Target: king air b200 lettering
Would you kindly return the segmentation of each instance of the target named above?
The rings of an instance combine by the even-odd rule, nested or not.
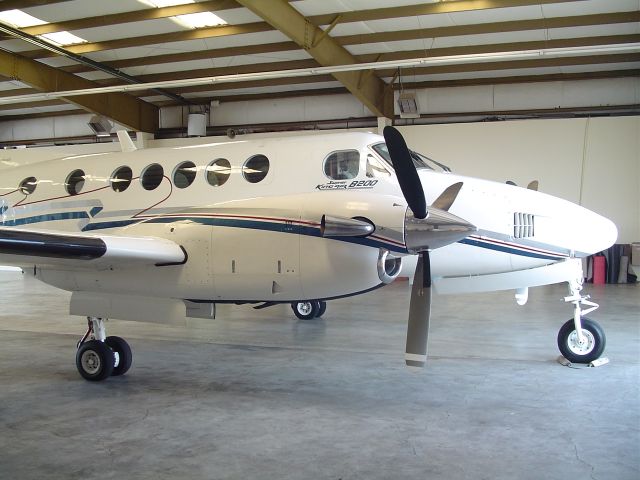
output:
[[[378,182],[378,180],[355,180],[350,182],[346,181],[331,181],[328,183],[316,185],[316,190],[339,190],[362,189],[370,189],[374,187]]]

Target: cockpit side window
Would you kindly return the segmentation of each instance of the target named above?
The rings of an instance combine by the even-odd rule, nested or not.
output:
[[[326,157],[324,162],[323,169],[325,175],[332,180],[345,180],[357,177],[359,171],[360,155],[357,150],[345,150],[333,152]]]
[[[410,151],[410,155],[417,169],[423,168],[440,171],[448,172],[452,171],[449,167],[419,153],[414,151]],[[385,143],[380,143],[370,146],[389,166],[393,166],[387,147]]]
[[[369,178],[385,178],[390,176],[391,174],[387,168],[382,161],[370,154],[367,155],[366,170],[366,176]]]

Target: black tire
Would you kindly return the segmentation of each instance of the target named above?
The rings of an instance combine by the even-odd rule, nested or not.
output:
[[[602,327],[596,322],[587,318],[581,318],[582,329],[587,339],[586,345],[582,346],[577,342],[577,332],[576,332],[573,318],[568,321],[560,328],[557,339],[558,347],[562,355],[568,360],[573,363],[583,363],[588,364],[601,357],[606,345],[606,338]]]
[[[320,303],[317,301],[302,301],[298,302],[293,302],[291,305],[293,311],[297,318],[304,320],[309,320],[314,318],[317,316],[320,309]]]
[[[115,336],[110,336],[105,339],[105,343],[112,349],[112,351],[118,354],[118,365],[114,366],[111,376],[119,376],[125,374],[130,369],[132,362],[132,354],[131,349],[127,342],[123,338]]]
[[[113,372],[115,359],[113,351],[105,343],[95,340],[91,340],[81,344],[76,353],[76,366],[81,376],[87,380],[92,381],[102,381],[109,377]]]
[[[317,318],[322,317],[326,311],[327,307],[327,302],[325,301],[319,301],[319,310],[316,316]]]

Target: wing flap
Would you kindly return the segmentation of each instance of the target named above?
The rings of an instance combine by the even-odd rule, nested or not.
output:
[[[88,234],[35,230],[0,228],[0,264],[21,266],[37,264],[66,265],[73,267],[91,267],[108,265],[122,267],[148,265],[177,264],[186,262],[186,253],[178,244],[166,239],[154,237],[134,237]]]

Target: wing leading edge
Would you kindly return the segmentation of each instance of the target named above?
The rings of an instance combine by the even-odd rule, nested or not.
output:
[[[65,233],[52,231],[0,228],[0,264],[21,266],[39,264],[65,265],[69,267],[82,268],[107,265],[121,267],[152,265],[178,264],[186,262],[186,253],[181,246],[169,240],[155,237],[133,237],[89,234]]]

